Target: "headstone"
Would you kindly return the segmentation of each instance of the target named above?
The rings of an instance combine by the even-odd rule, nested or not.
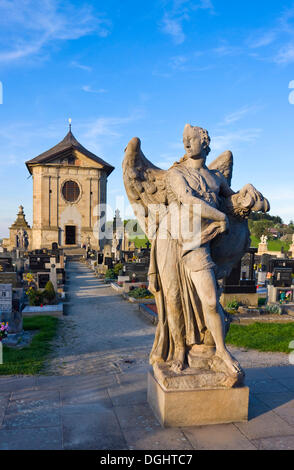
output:
[[[262,271],[259,271],[257,277],[258,275],[258,282],[259,286],[261,284],[265,284],[266,276],[267,273]]]
[[[128,276],[123,275],[119,275],[118,278],[118,282],[120,283],[121,281],[121,283],[125,282],[129,282],[130,281],[130,277]]]
[[[6,316],[11,314],[12,310],[12,284],[0,284],[0,311],[2,315]]]
[[[46,272],[39,272],[41,273],[37,273],[37,283],[38,289],[44,289],[47,283],[50,279],[50,273]]]

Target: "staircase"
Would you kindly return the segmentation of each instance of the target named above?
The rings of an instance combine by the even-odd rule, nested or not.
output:
[[[64,247],[63,249],[64,253],[68,260],[78,260],[82,258],[86,253],[86,250],[80,247]]]

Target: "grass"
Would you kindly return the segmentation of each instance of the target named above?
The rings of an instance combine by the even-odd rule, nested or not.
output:
[[[57,318],[49,316],[35,316],[37,317],[25,318],[23,319],[24,330],[40,330],[34,335],[31,344],[21,349],[11,348],[4,346],[3,349],[3,364],[0,364],[0,375],[11,375],[15,374],[26,375],[34,375],[40,372],[51,350],[50,342],[54,337],[56,333],[59,321]]]
[[[263,323],[253,323],[255,324],[243,325],[238,325],[232,324],[226,339],[226,343],[239,347],[245,347],[243,348],[253,349],[264,352],[277,352],[290,353],[291,349],[289,349],[289,343],[294,340],[294,323],[286,323],[288,324],[276,323],[269,324]]]
[[[288,251],[290,246],[287,242],[279,240],[268,240],[267,245],[268,243],[268,250],[271,251],[281,251],[282,246],[283,246],[285,251]],[[260,239],[252,235],[250,236],[251,240],[251,246],[254,247],[258,247],[259,242],[260,244]]]

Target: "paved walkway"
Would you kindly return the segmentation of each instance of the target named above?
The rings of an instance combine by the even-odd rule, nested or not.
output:
[[[148,356],[154,339],[154,327],[140,316],[137,305],[132,305],[122,300],[121,296],[108,285],[97,279],[92,272],[86,265],[76,262],[72,262],[67,265],[67,301],[65,305],[65,316],[60,328],[57,338],[54,342],[54,357],[48,363],[44,373],[52,375],[68,375],[89,374],[102,375],[121,371],[133,364],[148,363]]]
[[[256,362],[246,370],[246,379],[251,391],[249,421],[245,423],[187,428],[162,429],[154,417],[146,401],[146,374],[148,367],[148,356],[153,339],[154,327],[141,318],[135,305],[129,305],[109,287],[102,285],[84,265],[72,263],[69,269],[69,301],[66,318],[55,343],[55,354],[47,364],[46,372],[52,374],[33,377],[0,377],[0,449],[153,449],[166,450],[219,449],[294,449],[294,366],[270,366],[267,357],[260,353],[261,363],[269,366],[258,367]]]

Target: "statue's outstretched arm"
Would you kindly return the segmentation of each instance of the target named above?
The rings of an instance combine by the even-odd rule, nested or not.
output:
[[[194,195],[192,189],[189,185],[184,176],[179,172],[175,170],[170,173],[169,178],[170,183],[172,188],[174,192],[177,196],[179,201],[183,204],[199,204],[201,207],[201,217],[204,218],[209,219],[220,222],[225,222],[225,225],[227,225],[227,218],[226,214],[218,210],[200,198]]]

